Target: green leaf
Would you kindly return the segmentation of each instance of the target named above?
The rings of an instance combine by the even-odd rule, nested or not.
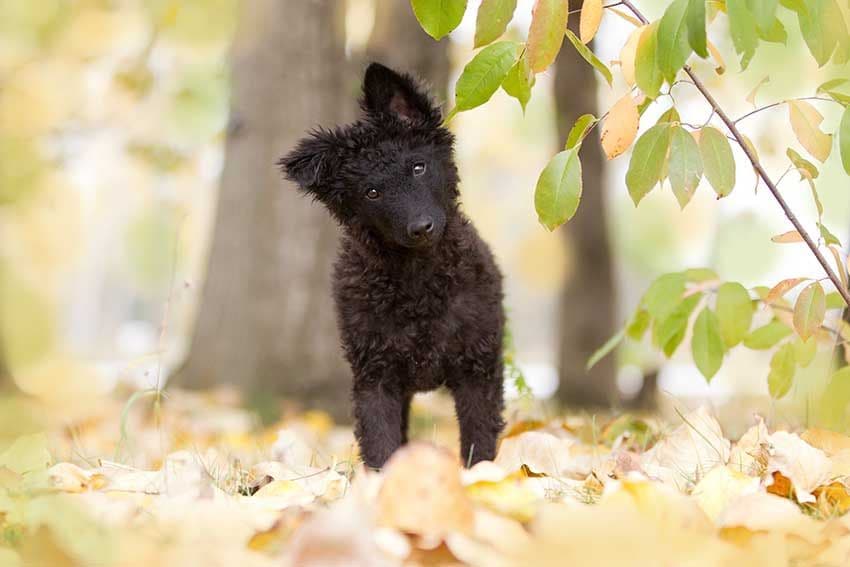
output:
[[[826,309],[844,309],[846,305],[840,293],[836,292],[831,292],[826,295]]]
[[[673,192],[683,209],[691,199],[699,183],[703,173],[703,166],[698,145],[691,134],[680,126],[673,126],[672,131],[668,167],[668,176]]]
[[[586,370],[590,370],[603,358],[616,348],[621,343],[624,338],[625,334],[624,330],[621,330],[613,336],[590,356],[586,364]]]
[[[736,177],[736,168],[734,159],[728,139],[718,130],[713,127],[704,127],[701,131],[699,142],[700,153],[702,158],[705,176],[720,198],[727,196],[734,188]]]
[[[771,348],[785,338],[792,334],[792,330],[784,324],[777,320],[775,320],[755,330],[746,337],[743,342],[745,347],[755,350],[765,350]]]
[[[816,166],[812,163],[804,158],[792,148],[788,148],[785,153],[791,161],[793,165],[801,175],[801,179],[807,176],[813,179],[817,178],[819,176],[819,172]]]
[[[675,81],[675,76],[684,65],[691,52],[691,48],[688,42],[688,32],[686,18],[686,14],[688,6],[688,0],[674,0],[667,8],[659,24],[657,35],[657,64],[664,78],[671,84]]]
[[[834,234],[830,232],[826,226],[819,222],[817,223],[821,236],[827,245],[831,245],[833,244],[841,248],[842,246],[840,241]]]
[[[783,24],[779,19],[774,19],[772,26],[765,30],[758,28],[758,35],[762,40],[773,43],[779,43],[785,45],[787,42],[787,33]]]
[[[707,48],[706,25],[706,15],[705,0],[688,0],[688,6],[686,15],[689,45],[700,57],[707,58],[709,54]]]
[[[580,40],[573,32],[568,29],[565,32],[567,37],[575,48],[585,61],[592,65],[596,70],[602,74],[609,86],[612,86],[613,81],[613,77],[609,68],[584,44]]]
[[[478,48],[491,43],[500,37],[505,31],[513,16],[516,6],[516,0],[482,0],[477,13],[476,24],[476,28],[474,40],[474,48]]]
[[[827,81],[819,86],[817,89],[818,94],[822,93],[826,94],[836,101],[845,106],[850,106],[850,95],[835,91],[834,89],[848,82],[849,80],[845,78],[838,78]]]
[[[845,110],[842,116],[839,128],[839,148],[841,159],[845,172],[850,176],[850,105]]]
[[[780,0],[750,0],[747,4],[748,8],[752,13],[757,26],[761,32],[768,32],[774,27],[774,23],[777,22],[776,15],[776,11]]]
[[[532,18],[528,35],[527,46],[530,66],[534,73],[542,72],[553,63],[562,45],[569,12],[567,0],[536,0],[532,12]]]
[[[535,207],[541,224],[551,231],[571,219],[577,209],[581,196],[582,188],[581,165],[578,154],[578,148],[573,148],[559,153],[552,158],[539,177],[535,192]]]
[[[796,301],[794,309],[793,320],[795,329],[800,337],[805,341],[814,334],[823,322],[825,314],[826,307],[824,290],[818,282],[814,282],[803,289]]]
[[[817,352],[817,341],[815,337],[810,337],[807,341],[803,341],[799,338],[795,341],[793,343],[795,351],[795,358],[798,365],[803,368],[808,367],[813,360]]]
[[[668,358],[672,356],[681,343],[685,336],[689,319],[692,313],[702,296],[702,294],[695,294],[687,297],[678,302],[670,314],[662,320],[656,320],[653,329],[653,339],[655,343]]]
[[[635,80],[637,85],[645,95],[651,99],[657,96],[664,80],[663,75],[657,63],[656,54],[658,22],[653,22],[642,34],[638,43],[635,59]]]
[[[675,272],[661,275],[652,283],[645,293],[642,299],[642,304],[650,315],[657,320],[661,320],[667,317],[673,310],[680,301],[685,290],[685,275],[681,272]]]
[[[466,9],[467,0],[410,0],[414,13],[422,28],[434,39],[439,40],[450,33],[460,24]]]
[[[727,0],[726,4],[730,25],[730,30],[732,38],[736,51],[741,57],[741,64],[742,70],[746,69],[754,54],[759,41],[755,19],[747,6],[746,0]]]
[[[786,395],[792,386],[796,363],[795,360],[795,350],[793,344],[787,343],[778,349],[771,359],[770,366],[770,371],[768,377],[768,387],[771,397],[775,399],[780,399]]]
[[[694,362],[707,381],[710,381],[720,368],[725,352],[725,347],[722,340],[717,316],[707,306],[699,314],[694,324],[691,345]]]
[[[571,149],[581,144],[587,132],[597,121],[596,117],[592,114],[584,114],[575,122],[568,135],[565,145],[565,149]]]
[[[462,111],[469,110],[487,102],[500,86],[516,61],[519,51],[519,45],[513,42],[504,41],[493,44],[478,52],[475,56],[464,68],[456,84],[455,103],[456,111]]]
[[[850,366],[846,366],[834,373],[821,398],[819,410],[820,418],[833,428],[839,430],[844,430],[848,416],[847,407],[850,402]]]
[[[812,55],[820,66],[824,66],[829,60],[839,43],[847,33],[842,13],[835,0],[806,0],[806,13],[798,12],[798,19],[803,37]]]
[[[640,340],[643,336],[649,325],[651,318],[649,313],[646,309],[639,308],[632,317],[625,330],[627,336],[634,340]]]
[[[699,283],[718,279],[718,275],[714,270],[707,268],[691,268],[685,271],[685,276],[687,281],[692,282]]]
[[[716,305],[717,317],[719,321],[720,333],[725,344],[730,348],[741,342],[748,334],[754,311],[752,301],[748,292],[741,284],[734,282],[727,282],[720,286],[717,296]]]
[[[656,124],[680,122],[681,120],[680,116],[675,106],[672,106],[667,110],[660,116],[656,122]]]
[[[780,4],[784,7],[799,14],[804,14],[808,13],[808,9],[806,5],[806,0],[780,0]]]
[[[639,204],[640,200],[661,181],[662,176],[665,166],[671,135],[671,127],[667,124],[660,124],[652,127],[639,137],[635,144],[626,176],[626,184],[635,205]]]
[[[536,80],[535,76],[529,67],[527,57],[522,56],[510,69],[502,84],[503,90],[510,96],[518,100],[524,113],[528,102],[531,97],[531,92]]]

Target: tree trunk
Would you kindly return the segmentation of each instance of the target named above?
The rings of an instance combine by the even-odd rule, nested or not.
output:
[[[609,355],[588,372],[585,368],[589,356],[614,333],[615,309],[615,290],[604,201],[603,158],[599,144],[593,134],[584,144],[581,150],[583,185],[582,201],[576,215],[565,227],[564,234],[574,252],[574,270],[562,293],[560,313],[559,355],[560,382],[557,397],[565,405],[583,407],[607,407],[618,402],[614,357]],[[590,113],[599,116],[596,99],[597,81],[594,70],[566,43],[558,56],[556,66],[555,89],[559,139],[563,142],[576,119],[583,114]],[[570,18],[570,28],[577,28],[578,18]]]
[[[293,184],[283,181],[274,162],[316,125],[331,126],[347,119],[355,102],[348,88],[343,38],[339,31],[339,3],[333,0],[244,0],[242,24],[236,37],[232,55],[232,85],[231,122],[227,138],[225,159],[207,273],[189,357],[175,381],[178,385],[197,388],[232,383],[249,396],[281,395],[307,406],[327,411],[339,420],[349,417],[349,371],[342,359],[331,297],[331,272],[338,232],[324,208],[299,194]]]
[[[397,0],[377,0],[374,26],[366,53],[368,59],[382,63],[399,71],[409,72],[428,82],[437,101],[442,104],[447,98],[450,64],[448,54],[449,38],[437,42],[423,31],[418,23],[408,2]]]

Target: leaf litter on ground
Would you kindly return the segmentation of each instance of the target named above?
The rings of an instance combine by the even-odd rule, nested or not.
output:
[[[118,402],[102,405],[98,417],[20,437],[0,447],[0,565],[229,565],[267,566],[389,565],[695,565],[847,565],[850,555],[850,437],[826,430],[772,431],[760,416],[736,442],[727,438],[718,422],[704,406],[679,415],[678,423],[666,424],[656,418],[626,414],[603,421],[577,416],[546,420],[513,420],[506,429],[496,459],[464,469],[457,455],[450,410],[431,400],[415,405],[416,440],[396,453],[381,472],[368,471],[359,464],[352,432],[320,412],[294,413],[264,427],[229,394],[172,392],[156,413],[139,406],[126,413]]]

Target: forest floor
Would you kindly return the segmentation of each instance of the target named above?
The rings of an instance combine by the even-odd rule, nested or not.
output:
[[[84,419],[36,432],[28,408],[7,402],[0,413],[0,566],[250,566],[535,565],[849,565],[850,553],[850,438],[823,430],[771,431],[758,417],[738,441],[727,440],[718,423],[705,408],[682,414],[673,423],[628,414],[613,418],[570,416],[541,421],[512,418],[495,459],[463,470],[456,455],[456,431],[449,401],[437,396],[414,402],[413,443],[397,453],[382,473],[366,472],[358,462],[352,433],[318,412],[289,415],[265,427],[228,392],[191,394],[175,391],[164,397],[144,395],[101,403]]]

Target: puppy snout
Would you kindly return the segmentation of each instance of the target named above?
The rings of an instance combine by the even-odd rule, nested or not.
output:
[[[434,220],[430,217],[421,217],[408,224],[407,231],[409,237],[415,240],[420,240],[428,237],[433,233],[434,227]]]

